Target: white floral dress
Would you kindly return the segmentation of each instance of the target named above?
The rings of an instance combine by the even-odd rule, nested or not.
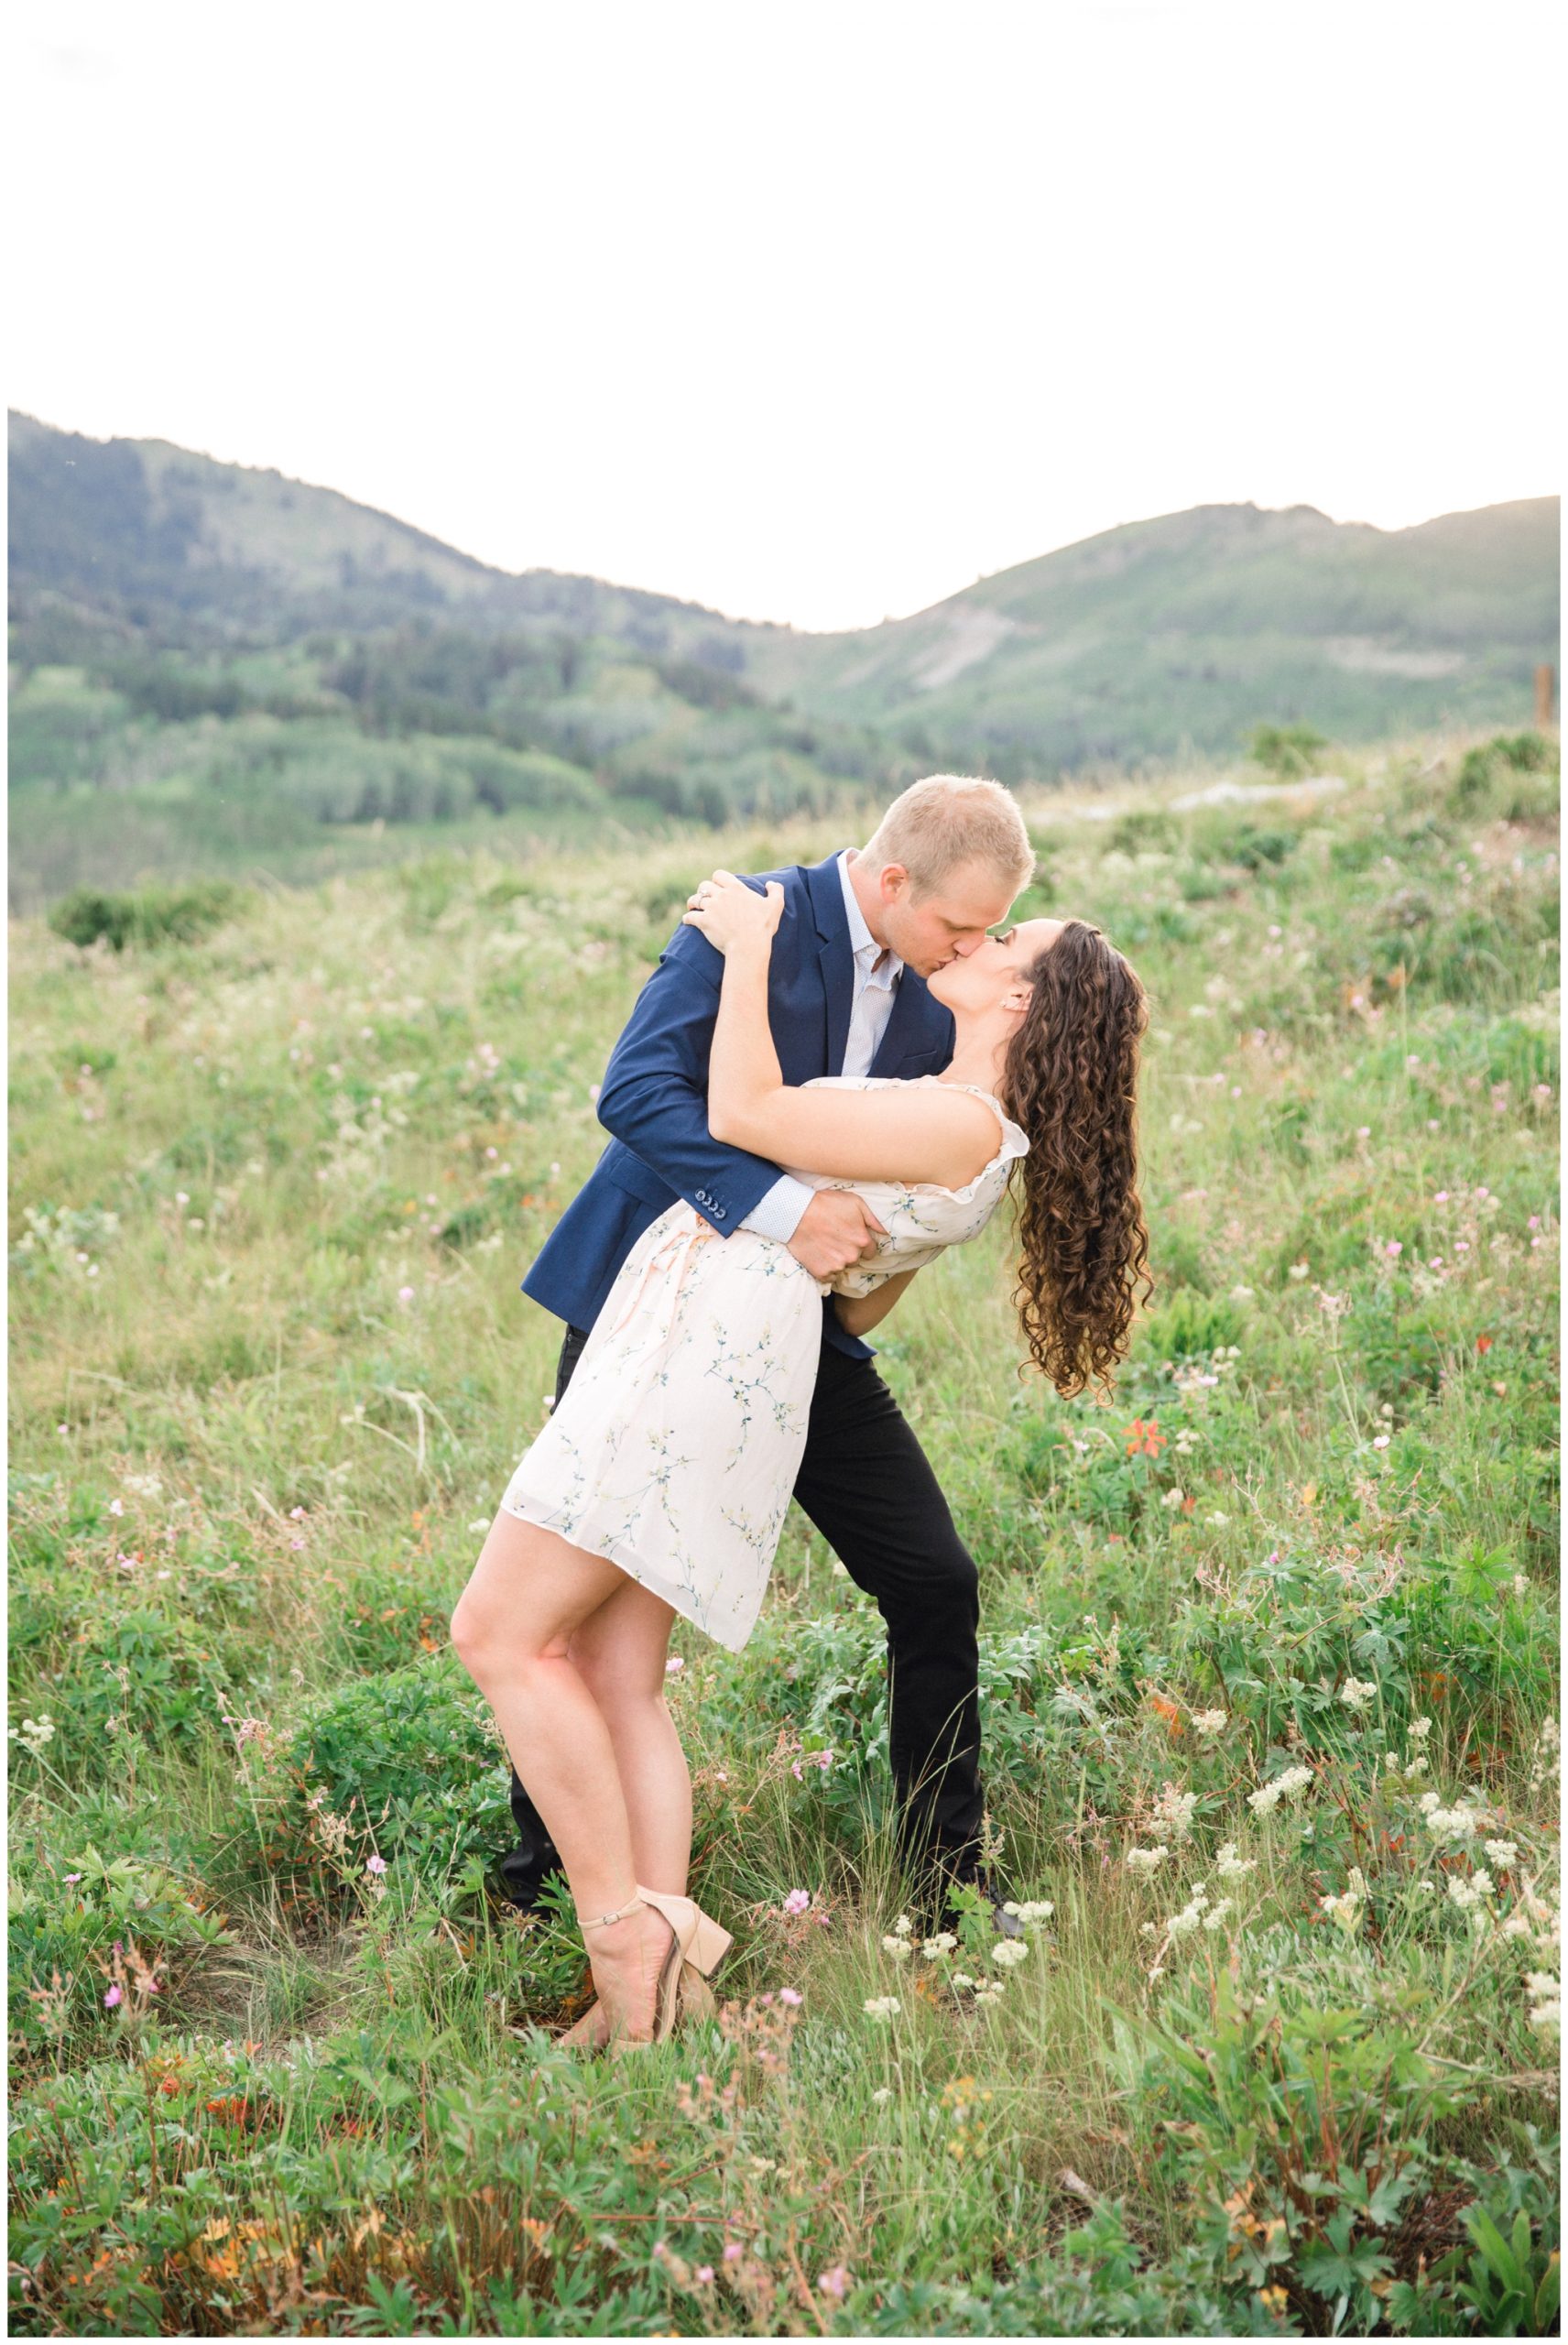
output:
[[[979,1234],[999,1202],[1013,1162],[1028,1152],[1028,1139],[988,1092],[964,1085],[994,1108],[1003,1128],[999,1151],[966,1187],[839,1181],[791,1167],[792,1176],[813,1187],[855,1188],[887,1227],[875,1257],[820,1284],[780,1242],[741,1228],[724,1239],[682,1200],[655,1219],[628,1253],[553,1414],[518,1463],[500,1502],[504,1510],[609,1559],[730,1650],[743,1647],[757,1617],[806,1438],[821,1341],[821,1297],[832,1290],[856,1297]],[[881,1088],[898,1077],[817,1077],[817,1084]]]

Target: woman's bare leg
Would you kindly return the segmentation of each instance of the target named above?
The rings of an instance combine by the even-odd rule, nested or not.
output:
[[[461,1660],[488,1698],[512,1761],[561,1854],[572,1894],[583,1916],[615,1910],[632,1898],[637,1881],[631,1827],[612,1736],[598,1703],[570,1654],[572,1635],[627,1579],[618,1565],[500,1511],[452,1616],[451,1635]],[[641,1907],[614,1925],[590,1929],[584,1936],[600,1996],[617,2028],[635,2037],[649,2034],[657,1975],[672,1938],[670,1926],[654,1908]]]
[[[623,1584],[572,1634],[570,1655],[598,1703],[614,1747],[627,1816],[637,1878],[647,1886],[677,1894],[686,1893],[691,1836],[691,1790],[686,1758],[666,1699],[665,1664],[675,1612],[670,1605],[637,1582],[623,1576]]]

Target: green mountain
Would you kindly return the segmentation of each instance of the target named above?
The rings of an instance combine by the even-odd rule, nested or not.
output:
[[[113,885],[143,872],[263,867],[284,879],[402,852],[425,827],[464,845],[511,829],[572,837],[817,809],[943,767],[1043,780],[1094,759],[1127,765],[1190,751],[1236,756],[1258,723],[1301,721],[1348,743],[1457,720],[1525,724],[1534,663],[1556,656],[1557,500],[1505,505],[1398,532],[1333,523],[1315,511],[1214,506],[1118,529],[988,579],[911,618],[836,636],[743,622],[680,599],[554,572],[502,573],[336,492],[150,441],[93,441],[14,412],[9,416],[12,901],[23,905],[77,884]]]
[[[875,723],[920,752],[956,747],[1007,779],[1149,754],[1235,750],[1260,720],[1306,720],[1332,737],[1363,740],[1453,719],[1527,721],[1535,664],[1557,657],[1559,500],[1541,498],[1452,515],[1400,532],[1333,522],[1311,507],[1268,512],[1251,505],[1207,507],[1115,529],[992,577],[914,616],[838,637],[774,636],[747,663],[752,680],[820,714]]]

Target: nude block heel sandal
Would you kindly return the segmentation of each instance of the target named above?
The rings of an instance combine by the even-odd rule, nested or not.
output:
[[[715,2006],[707,1979],[733,1944],[733,1936],[686,1896],[648,1890],[638,1883],[633,1898],[613,1913],[579,1918],[582,1926],[596,1926],[617,1921],[644,1904],[658,1910],[674,1933],[656,1985],[653,2042],[667,2040],[682,2012],[694,2016],[710,2016]],[[609,2046],[614,2057],[637,2047],[637,2039],[612,2038]]]

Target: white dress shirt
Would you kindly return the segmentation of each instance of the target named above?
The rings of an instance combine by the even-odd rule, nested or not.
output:
[[[878,946],[866,921],[849,877],[850,850],[843,851],[836,861],[847,916],[854,966],[852,1010],[841,1073],[845,1075],[867,1074],[890,1018],[903,962],[887,948]],[[787,1243],[792,1237],[815,1192],[787,1175],[781,1175],[738,1226]]]

